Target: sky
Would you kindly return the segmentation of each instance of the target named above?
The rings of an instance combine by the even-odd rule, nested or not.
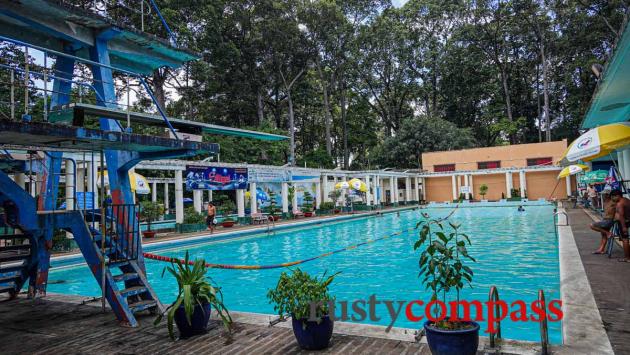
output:
[[[408,0],[392,0],[392,4],[396,7],[400,7],[404,5]]]

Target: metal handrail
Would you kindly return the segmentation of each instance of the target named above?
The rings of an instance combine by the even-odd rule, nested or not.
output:
[[[538,300],[543,311],[544,316],[540,322],[541,344],[541,355],[548,355],[548,325],[546,313],[546,304],[545,300],[544,291],[541,289],[538,294]]]
[[[554,224],[557,226],[569,226],[569,218],[567,213],[563,211],[558,211],[554,212]],[[557,216],[561,214],[565,216],[565,224],[559,225],[561,224],[558,224],[559,219],[557,219]]]
[[[496,346],[496,339],[501,340],[501,332],[500,307],[498,303],[500,299],[499,296],[498,290],[495,286],[491,286],[489,294],[489,302],[495,302],[495,307],[494,312],[496,313],[495,316],[496,327],[497,331],[494,333],[490,333],[489,337],[490,339],[490,347],[493,348]]]

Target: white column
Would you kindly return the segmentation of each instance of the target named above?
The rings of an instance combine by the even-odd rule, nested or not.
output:
[[[624,170],[625,171],[621,172],[622,176],[622,180],[630,180],[630,149],[625,149],[623,155],[623,160]],[[628,183],[626,183],[627,187]]]
[[[322,202],[322,198],[321,179],[320,181],[315,183],[315,200],[316,208],[319,209]]]
[[[457,177],[454,173],[454,175],[452,175],[452,192],[453,200],[454,200],[458,199],[457,182]]]
[[[526,188],[527,190],[526,183],[526,174],[524,170],[521,170],[519,173],[519,182],[520,194],[521,198],[525,198],[526,196]]]
[[[202,211],[202,206],[203,190],[193,190],[193,204],[195,211],[199,212],[200,214]]]
[[[282,182],[281,189],[282,211],[283,213],[287,213],[289,212],[288,205],[289,207],[288,200],[288,183],[286,182]]]
[[[294,191],[293,198],[291,202],[293,208],[292,209],[293,212],[295,212],[299,211],[298,201],[297,194],[297,187]],[[294,186],[295,188],[295,185]]]
[[[570,175],[565,178],[566,182],[566,186],[567,196],[571,196],[572,192],[571,181],[571,175]]]
[[[208,194],[208,201],[211,202],[213,201],[213,191],[211,190],[207,190]]]
[[[170,210],[169,209],[170,204],[169,197],[169,183],[167,182],[165,183],[164,184],[164,202],[165,214],[169,214]]]
[[[76,170],[77,176],[76,181],[76,185],[75,187],[77,192],[84,192],[86,191],[85,184],[85,178],[86,172],[84,168],[85,167],[77,167],[77,172]]]
[[[183,191],[183,187],[182,170],[175,170],[175,199],[176,219],[176,223],[183,223],[184,216]]]
[[[372,205],[371,183],[370,179],[370,175],[366,175],[365,178],[365,182],[367,187],[366,198],[366,205]]]
[[[422,191],[422,195],[421,193],[422,200],[426,200],[426,178],[422,177],[421,179]]]
[[[256,183],[252,182],[249,183],[250,187],[250,202],[251,214],[257,213],[257,204],[256,187]]]
[[[66,210],[74,210],[74,205],[76,201],[74,200],[75,188],[75,177],[73,169],[74,166],[72,162],[66,159],[65,164],[65,194]]]
[[[414,179],[414,196],[416,203],[419,203],[420,199],[421,200],[420,196],[419,183],[421,179],[417,176]]]
[[[243,189],[238,189],[237,188],[236,193],[237,211],[238,217],[244,217],[245,215],[245,190]]]
[[[463,186],[469,187],[469,177],[466,173],[466,175],[463,175],[464,182],[462,183],[464,184]],[[467,193],[463,196],[467,199],[469,199],[470,194],[468,193]]]
[[[382,190],[380,187],[380,176],[375,174],[373,182],[374,190],[374,204],[376,205],[380,204],[382,200],[381,195],[382,197]]]
[[[156,201],[157,203],[157,183],[155,182],[153,182],[151,186],[151,201],[155,203]]]
[[[506,196],[507,198],[511,198],[511,190],[513,185],[512,184],[512,174],[511,172],[507,172],[505,173],[506,181]]]
[[[411,179],[410,177],[406,177],[405,180],[405,202],[408,203],[411,201],[411,195],[412,197],[411,190]]]
[[[380,201],[382,205],[385,205],[386,201],[386,195],[385,182],[385,178],[380,176],[379,175],[380,194]]]
[[[333,201],[328,197],[330,189],[329,191],[328,179],[327,175],[323,174],[325,175],[321,175],[320,179],[321,183],[321,187],[323,196],[323,201],[329,202],[327,201]]]
[[[94,201],[93,205],[96,209],[98,207],[97,202],[98,204],[98,195],[99,189],[97,185],[98,175],[98,167],[96,162],[87,162],[86,166],[87,168],[87,184],[86,191],[92,192],[94,197]]]

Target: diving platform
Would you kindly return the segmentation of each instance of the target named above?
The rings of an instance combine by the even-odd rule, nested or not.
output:
[[[87,9],[83,9],[71,1],[57,0],[21,0],[19,1],[0,1],[0,35],[59,52],[69,51],[79,58],[90,59],[89,49],[94,47],[97,38],[107,38],[110,57],[110,63],[113,67],[135,73],[147,75],[161,67],[177,68],[186,62],[198,59],[201,57],[186,48],[177,48],[166,40],[140,31],[124,24],[117,23],[110,18],[105,17]]]
[[[91,151],[112,150],[129,151],[143,153],[164,153],[170,156],[187,156],[199,154],[215,154],[219,152],[219,145],[215,143],[197,142],[186,140],[179,140],[155,136],[103,130],[38,122],[21,122],[6,120],[0,120],[0,141],[3,148],[26,147],[30,146],[63,151]]]
[[[80,127],[84,125],[86,116],[106,117],[120,121],[126,121],[128,117],[132,123],[139,123],[144,125],[153,126],[166,127],[165,122],[162,116],[136,112],[113,108],[82,103],[71,103],[49,113],[49,122],[68,123]],[[200,135],[204,133],[209,134],[214,134],[256,139],[260,140],[275,141],[285,140],[289,137],[279,135],[223,126],[175,118],[167,117],[168,120],[175,129],[180,132]]]

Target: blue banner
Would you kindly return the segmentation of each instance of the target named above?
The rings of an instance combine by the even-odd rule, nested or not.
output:
[[[224,190],[247,189],[248,181],[248,172],[247,168],[210,167],[203,166],[187,166],[185,173],[185,182],[187,190]]]

